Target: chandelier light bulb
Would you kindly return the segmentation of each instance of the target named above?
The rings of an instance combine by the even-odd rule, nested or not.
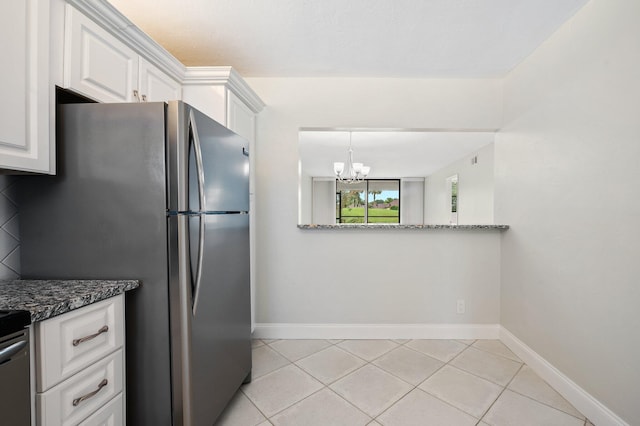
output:
[[[368,166],[362,166],[361,169],[361,174],[363,177],[367,177],[370,171],[370,167]]]
[[[341,176],[344,170],[344,163],[342,162],[334,162],[334,166],[333,164],[334,170],[334,174],[338,175],[336,176]]]

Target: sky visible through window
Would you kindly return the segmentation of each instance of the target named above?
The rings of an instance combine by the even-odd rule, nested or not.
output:
[[[384,200],[388,198],[392,198],[393,199],[398,198],[398,191],[382,191],[381,194],[376,194],[376,200]],[[373,200],[373,194],[369,192],[368,202],[372,202]]]

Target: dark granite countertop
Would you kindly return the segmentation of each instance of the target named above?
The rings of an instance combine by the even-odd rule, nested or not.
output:
[[[139,287],[140,282],[136,280],[0,280],[0,309],[19,310],[27,310],[31,312],[31,322],[41,321],[123,293],[124,292]]]
[[[318,224],[299,224],[297,228],[307,230],[344,230],[348,229],[369,230],[430,230],[441,229],[464,230],[505,230],[509,229],[509,225],[492,225],[488,224],[484,225],[469,225],[427,224],[420,225],[386,224],[328,224],[324,225]]]

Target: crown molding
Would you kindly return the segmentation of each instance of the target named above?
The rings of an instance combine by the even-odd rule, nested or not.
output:
[[[182,85],[219,85],[227,87],[237,96],[255,113],[259,113],[266,105],[240,75],[236,70],[229,66],[200,66],[198,67],[186,67],[184,77],[182,81]]]
[[[177,59],[145,33],[141,30],[113,6],[105,0],[65,0],[87,16],[137,52],[178,82],[181,82],[185,73],[185,66]]]

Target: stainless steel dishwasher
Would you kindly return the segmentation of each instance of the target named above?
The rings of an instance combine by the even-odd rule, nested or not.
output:
[[[30,373],[29,344],[29,333],[26,327],[30,322],[30,314],[26,311],[12,311],[0,310],[0,424],[15,426],[29,426],[31,422]]]

